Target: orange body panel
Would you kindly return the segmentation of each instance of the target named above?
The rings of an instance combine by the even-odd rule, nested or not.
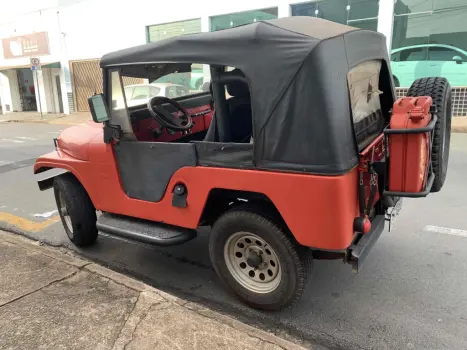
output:
[[[303,245],[319,249],[342,250],[349,246],[354,236],[353,221],[358,214],[357,185],[357,168],[344,175],[338,176],[323,176],[266,171],[200,167],[185,167],[177,171],[170,180],[167,191],[161,201],[156,203],[129,198],[122,189],[112,146],[102,142],[102,134],[97,134],[89,143],[89,161],[77,160],[61,150],[55,151],[38,158],[34,168],[35,173],[41,168],[63,168],[73,173],[84,186],[95,206],[98,210],[156,221],[189,228],[197,228],[209,193],[212,189],[219,188],[263,193],[273,202],[298,242]],[[187,208],[173,208],[171,191],[177,182],[184,182],[188,189]],[[75,138],[82,132],[85,139],[84,131],[76,129]]]
[[[427,175],[430,149],[430,134],[428,133],[410,134],[393,134],[389,135],[389,190],[400,192],[420,192],[424,189]],[[393,109],[393,114],[390,123],[390,129],[409,129],[426,127],[431,120],[431,115],[429,112],[432,102],[431,97],[420,97],[416,98],[402,98],[395,102]]]

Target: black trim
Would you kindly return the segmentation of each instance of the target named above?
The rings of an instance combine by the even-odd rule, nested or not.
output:
[[[102,232],[135,241],[161,246],[170,246],[184,243],[196,237],[197,233],[196,230],[173,226],[150,221],[119,215],[104,213],[98,220],[96,224],[98,230]]]
[[[226,143],[202,141],[194,141],[193,144],[195,145],[197,156],[197,164],[201,166],[216,166],[221,167],[249,169],[255,168],[253,161],[253,144],[247,143]]]
[[[427,132],[432,132],[435,127],[438,119],[436,115],[433,115],[433,117],[431,121],[427,126],[422,128],[406,129],[391,129],[387,128],[383,131],[385,135],[394,134],[417,134]]]
[[[55,177],[59,176],[67,172],[66,170],[58,168],[51,168],[53,169],[48,169],[43,171],[39,171],[36,173],[36,177],[41,177],[37,181],[40,191],[44,191],[49,189],[53,187]],[[41,174],[39,173],[44,173],[44,175],[37,175],[37,174]]]
[[[121,139],[122,135],[123,134],[120,126],[118,125],[113,125],[108,122],[105,122],[104,125],[103,131],[104,143],[109,144],[113,141],[113,140],[118,141]]]
[[[187,199],[188,191],[185,185],[183,184],[177,184],[174,188],[172,194],[172,206],[175,207],[182,208],[186,208],[187,206]]]
[[[430,194],[435,178],[435,173],[431,172],[428,177],[426,186],[424,191],[422,192],[408,192],[386,191],[386,189],[383,193],[384,196],[407,197],[410,198],[416,198],[425,197],[429,194]]]
[[[384,230],[385,222],[385,215],[377,215],[373,221],[371,222],[372,226],[371,231],[367,233],[362,235],[358,235],[355,243],[351,245],[348,249],[348,263],[352,265],[353,272],[359,272],[361,269],[364,261],[368,255],[371,249],[380,236]]]

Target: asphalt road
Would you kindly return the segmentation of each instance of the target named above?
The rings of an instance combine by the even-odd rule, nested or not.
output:
[[[454,134],[452,138],[450,164],[447,182],[442,192],[423,199],[405,200],[394,230],[383,234],[366,260],[363,271],[356,275],[352,274],[350,268],[339,261],[316,261],[311,282],[303,298],[290,309],[276,313],[262,313],[245,308],[223,289],[210,265],[207,244],[208,230],[202,230],[196,239],[182,246],[164,249],[145,246],[101,236],[96,245],[80,253],[107,266],[137,277],[156,287],[187,298],[201,302],[256,326],[271,330],[286,337],[290,334],[303,340],[305,344],[333,348],[362,349],[467,349],[467,207],[465,199],[467,195],[467,134]],[[52,149],[52,139],[62,127],[36,124],[0,124],[0,212],[13,214],[39,224],[55,207],[52,192],[39,192],[34,181],[30,159]],[[55,245],[70,245],[59,222],[39,232],[25,234]],[[1,223],[0,228],[8,225]]]

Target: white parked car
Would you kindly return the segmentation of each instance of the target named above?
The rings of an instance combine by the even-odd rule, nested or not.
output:
[[[188,88],[184,86],[175,84],[165,83],[153,83],[151,84],[143,84],[129,85],[124,88],[127,105],[129,107],[146,104],[149,100],[151,98],[155,96],[160,96],[170,98],[175,98],[185,96],[191,94]]]

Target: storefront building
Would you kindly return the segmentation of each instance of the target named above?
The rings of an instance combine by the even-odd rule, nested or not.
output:
[[[63,79],[62,98],[67,111],[69,105],[79,111],[87,110],[87,96],[102,90],[102,81],[98,58],[107,52],[163,39],[178,35],[220,30],[257,21],[290,16],[313,16],[364,29],[378,31],[386,36],[392,71],[399,95],[403,95],[415,79],[430,76],[445,76],[454,88],[454,115],[467,116],[467,0],[328,0],[306,1],[284,0],[240,0],[233,2],[192,1],[186,0],[163,4],[148,0],[137,0],[118,4],[110,0],[58,0],[56,12],[62,27],[54,29],[60,57],[52,59],[60,64],[60,75]],[[194,66],[186,82],[188,88],[198,90],[209,80],[209,70],[201,65]],[[1,65],[6,65],[7,58],[0,61],[0,76],[8,75],[11,86],[15,87],[19,80],[15,80],[11,68],[6,75]],[[18,105],[18,96],[11,92],[9,96],[0,95],[2,104]],[[50,56],[55,54],[55,48],[50,39],[52,35],[49,31]],[[72,75],[66,79],[68,66]]]
[[[56,10],[49,10],[22,16],[15,21],[0,26],[0,96],[2,108],[2,113],[21,112],[69,113],[68,95],[64,69],[62,61],[61,43]],[[31,58],[37,58],[41,64],[32,71]],[[71,93],[71,84],[69,88]]]

